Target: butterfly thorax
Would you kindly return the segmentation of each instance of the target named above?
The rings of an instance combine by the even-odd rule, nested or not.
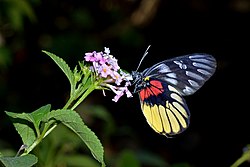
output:
[[[133,93],[137,93],[144,88],[148,87],[149,85],[150,87],[150,82],[149,84],[150,77],[148,76],[143,76],[143,74],[141,72],[133,71],[132,72],[133,83],[131,84],[135,84],[135,87]]]

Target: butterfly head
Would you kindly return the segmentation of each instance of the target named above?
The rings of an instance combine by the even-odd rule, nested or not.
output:
[[[142,80],[142,74],[141,73],[136,71],[132,71],[131,73],[133,81],[132,80],[132,85],[136,84],[138,81]]]

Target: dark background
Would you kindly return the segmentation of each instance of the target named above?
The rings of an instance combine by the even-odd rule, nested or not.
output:
[[[249,127],[249,109],[248,101],[249,92],[248,69],[249,65],[248,58],[250,51],[249,43],[250,31],[250,2],[246,0],[216,1],[206,0],[176,1],[142,0],[72,1],[53,1],[47,0],[37,1],[25,1],[28,9],[22,4],[14,3],[7,1],[0,1],[0,124],[1,143],[5,143],[17,150],[21,142],[4,111],[20,112],[30,112],[46,104],[51,104],[54,109],[62,107],[67,99],[69,88],[67,79],[53,61],[43,54],[40,50],[46,50],[52,52],[61,57],[73,68],[78,61],[83,60],[84,53],[95,50],[102,51],[104,47],[109,47],[112,54],[116,57],[121,68],[130,71],[135,70],[147,46],[152,45],[140,68],[142,70],[162,60],[190,53],[201,52],[212,54],[218,62],[218,67],[213,77],[195,94],[185,98],[192,114],[190,127],[182,134],[172,139],[168,139],[156,133],[148,126],[140,109],[139,100],[136,95],[130,99],[123,97],[116,103],[112,102],[113,94],[108,92],[106,97],[102,96],[102,91],[97,91],[91,94],[87,101],[91,104],[104,106],[112,116],[115,123],[116,130],[109,137],[111,142],[103,147],[115,154],[124,149],[139,150],[146,150],[157,155],[170,164],[181,163],[186,163],[192,166],[230,166],[241,156],[243,148],[250,142]],[[88,126],[100,137],[102,133],[98,119]],[[100,138],[101,142],[106,139]]]

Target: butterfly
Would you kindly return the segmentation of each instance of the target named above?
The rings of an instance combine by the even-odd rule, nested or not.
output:
[[[216,61],[214,57],[208,54],[202,53],[195,53],[169,59],[163,61],[156,64],[151,67],[146,69],[142,72],[138,72],[138,69],[143,59],[148,53],[149,46],[145,52],[143,57],[140,62],[136,71],[132,71],[133,84],[135,85],[134,92],[139,94],[141,108],[147,122],[154,131],[167,137],[172,137],[183,132],[183,131],[187,129],[190,123],[190,112],[183,96],[193,95],[214,73],[216,69]]]

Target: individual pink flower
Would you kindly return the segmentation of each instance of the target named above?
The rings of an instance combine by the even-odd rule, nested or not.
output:
[[[112,100],[112,101],[117,102],[118,101],[120,97],[124,95],[125,92],[127,96],[128,97],[132,97],[132,93],[129,91],[127,87],[119,87],[118,90],[115,91],[116,95]]]
[[[116,85],[118,85],[119,86],[123,80],[121,75],[116,71],[113,71],[113,73],[111,73],[111,77],[115,80]]]
[[[99,65],[98,72],[102,78],[107,78],[107,76],[112,74],[113,70],[112,72],[111,67],[105,64],[102,64],[100,67]]]
[[[95,54],[94,57],[95,57],[97,62],[101,64],[107,63],[105,62],[107,61],[105,57],[104,57],[102,52],[99,52]]]
[[[85,58],[84,56],[85,60],[85,61],[94,62],[96,59],[94,56],[96,52],[94,51],[91,53],[85,53]]]
[[[107,61],[111,66],[112,64],[112,68],[116,71],[118,71],[120,68],[118,64],[118,60],[116,59],[111,55],[109,55],[109,59],[108,57]]]

